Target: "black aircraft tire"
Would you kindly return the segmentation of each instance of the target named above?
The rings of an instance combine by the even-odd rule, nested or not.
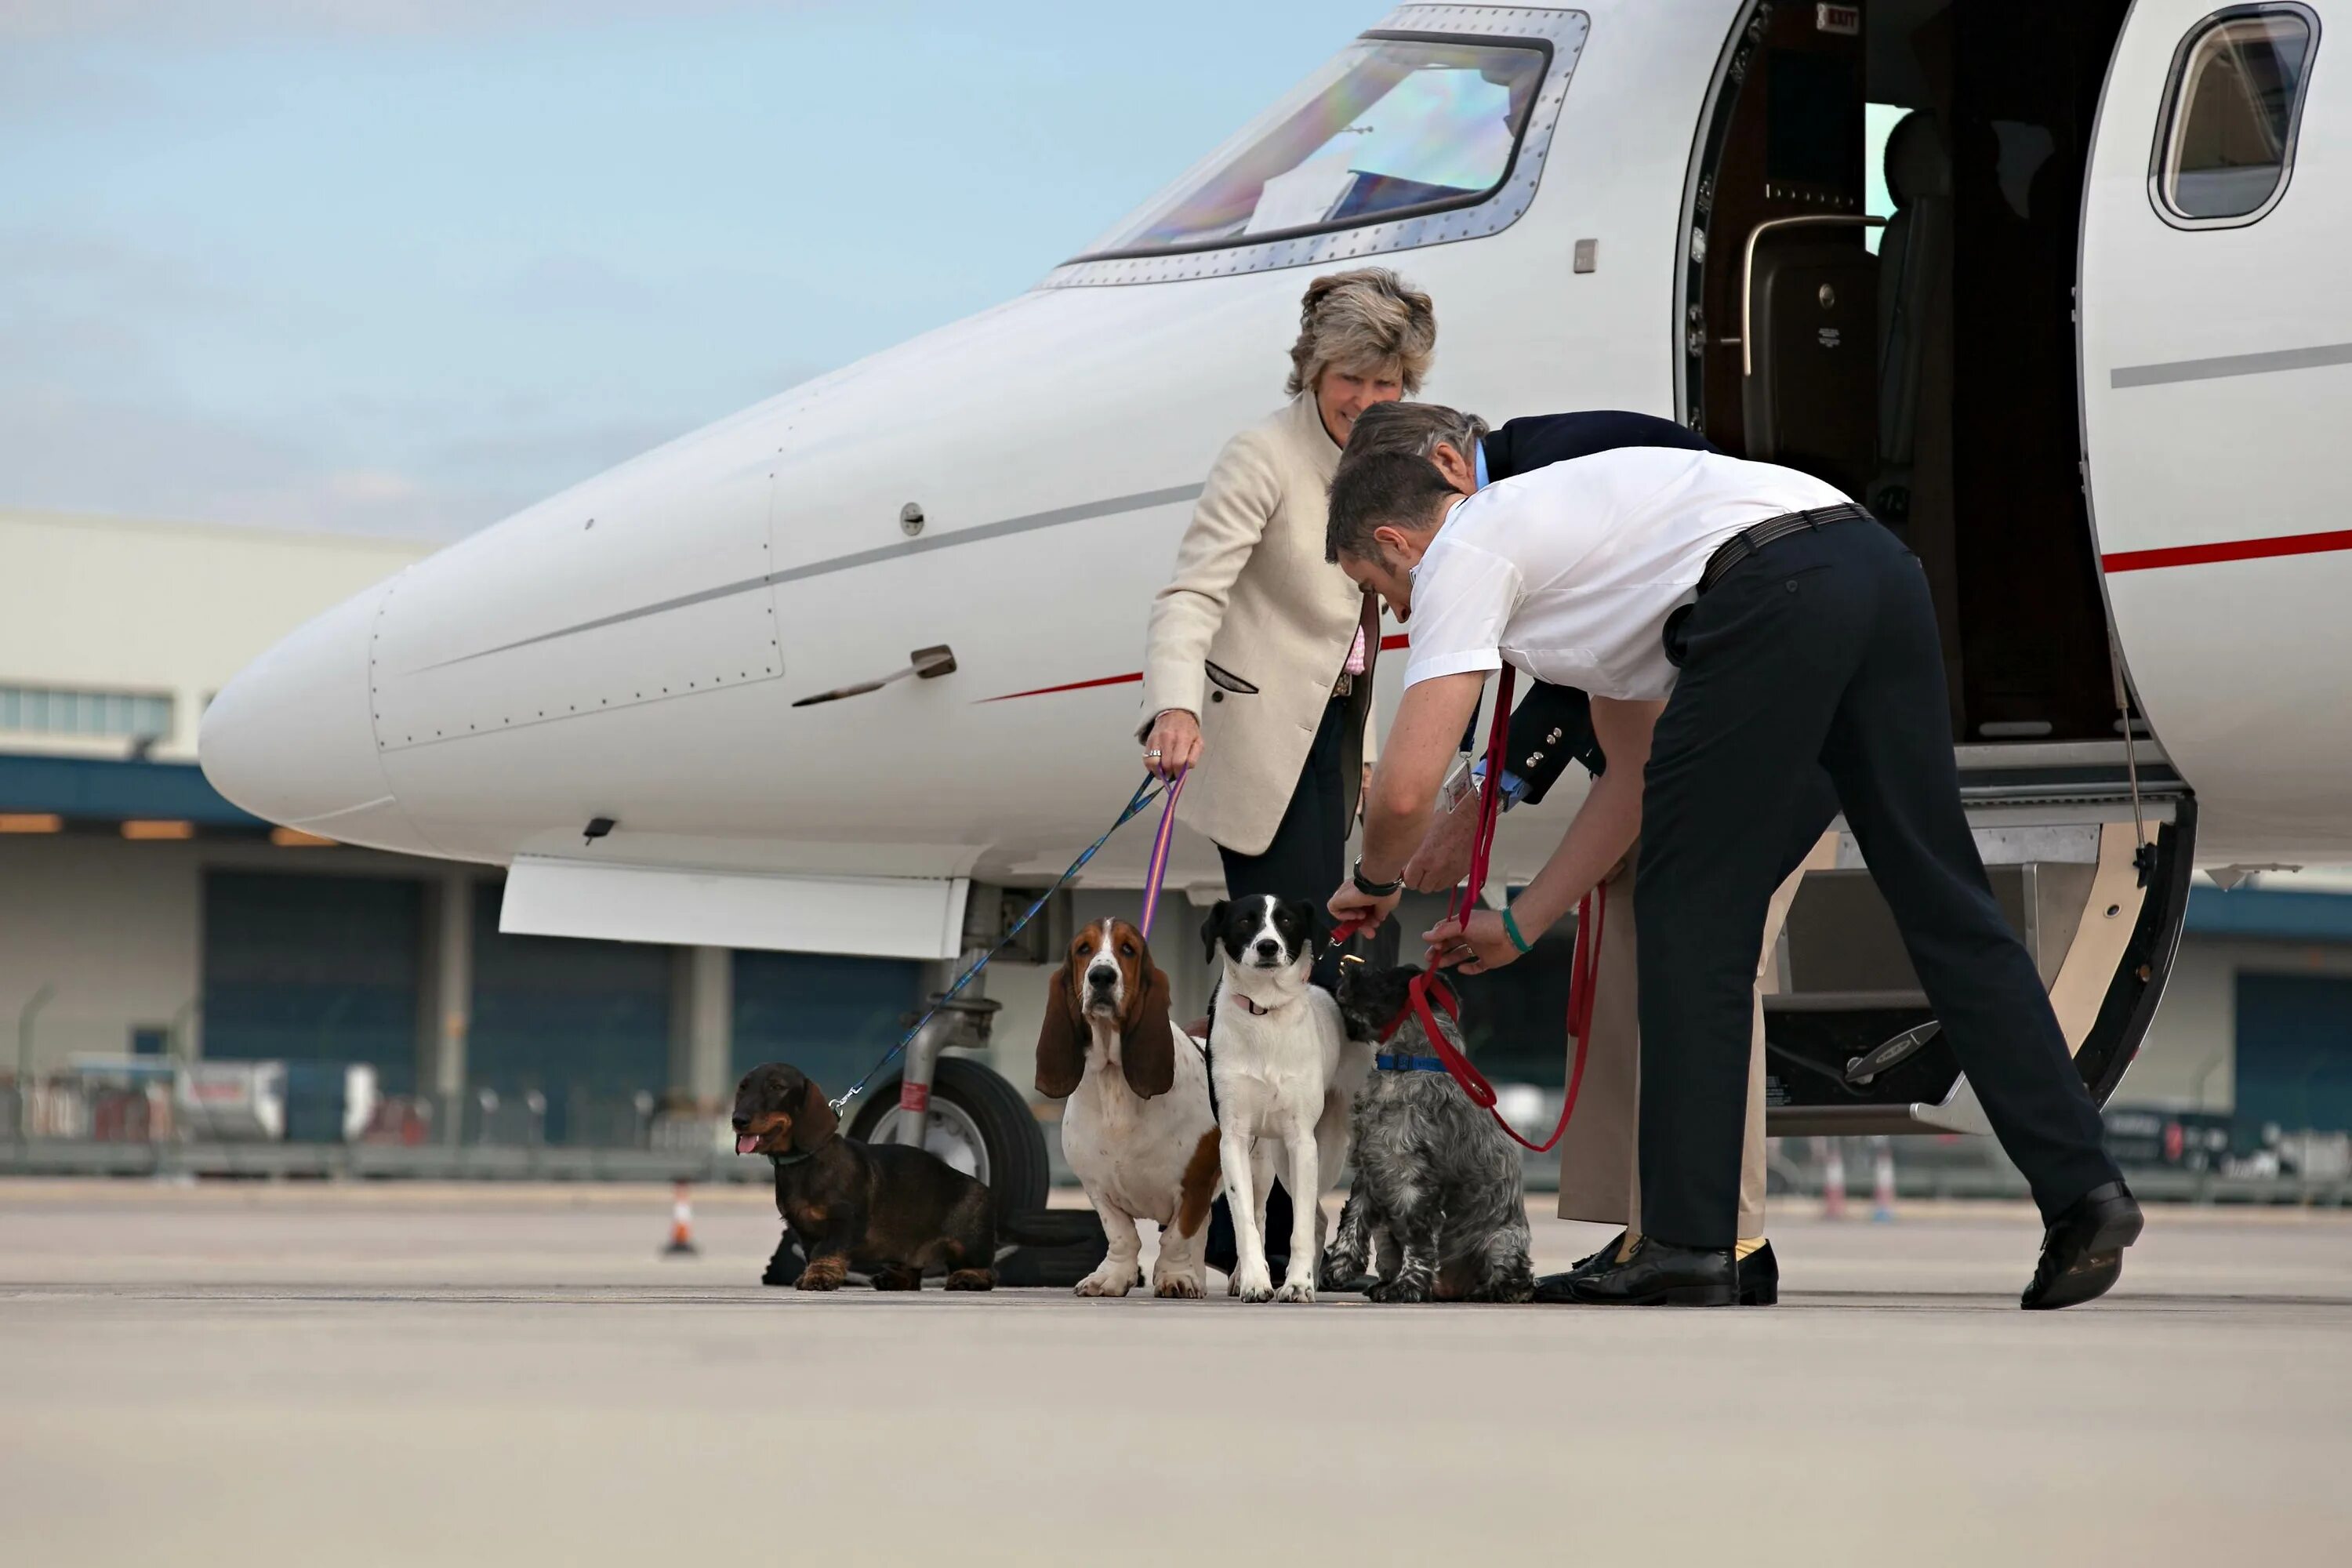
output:
[[[987,1162],[988,1182],[1000,1215],[1045,1208],[1050,1186],[1050,1168],[1044,1133],[1021,1090],[988,1067],[970,1058],[948,1054],[937,1062],[931,1092],[933,1108],[951,1107],[953,1115],[971,1125],[982,1145]],[[849,1135],[866,1141],[897,1104],[900,1082],[894,1079],[868,1089],[866,1106],[854,1116]]]

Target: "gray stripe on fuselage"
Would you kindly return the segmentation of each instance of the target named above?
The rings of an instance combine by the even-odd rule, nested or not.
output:
[[[917,538],[783,570],[664,600],[448,659],[425,668],[438,668],[772,586],[818,577],[874,563],[1066,524],[1196,500],[1205,485],[1194,483],[1025,515],[929,538]]]
[[[2119,389],[2352,364],[2352,342],[2247,354],[2224,356],[2122,368],[2111,372],[2111,388]]]

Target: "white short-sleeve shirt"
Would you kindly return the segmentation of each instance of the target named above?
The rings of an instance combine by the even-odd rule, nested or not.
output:
[[[1664,653],[1663,630],[1671,612],[1692,599],[1707,559],[1733,532],[1788,512],[1851,504],[1850,498],[1826,483],[1789,468],[1705,452],[1660,447],[1622,447],[1554,464],[1495,483],[1456,504],[1413,574],[1407,686],[1441,675],[1497,669],[1504,660],[1538,679],[1615,700],[1663,700],[1671,693],[1677,672]]]

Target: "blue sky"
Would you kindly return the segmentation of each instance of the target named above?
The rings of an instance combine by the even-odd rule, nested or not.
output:
[[[454,537],[653,445],[815,374],[1019,292],[1174,176],[1389,8],[1381,0],[1192,0],[1184,5],[727,4],[718,0],[4,0],[0,11],[0,503],[345,531]]]

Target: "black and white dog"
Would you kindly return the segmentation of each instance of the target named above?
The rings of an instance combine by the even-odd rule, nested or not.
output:
[[[1314,906],[1260,895],[1217,903],[1203,926],[1204,942],[1223,962],[1212,1020],[1212,1076],[1218,1112],[1221,1164],[1234,1227],[1238,1258],[1229,1289],[1247,1300],[1313,1301],[1322,1226],[1319,1194],[1338,1177],[1348,1155],[1349,1104],[1370,1070],[1371,1046],[1348,1037],[1335,997],[1310,982]],[[1294,1215],[1286,1278],[1277,1290],[1267,1269],[1263,1226],[1267,1191],[1278,1173],[1291,1197]]]
[[[1443,1069],[1423,1024],[1407,1011],[1408,987],[1418,972],[1411,967],[1376,969],[1350,966],[1341,978],[1339,1000],[1351,1039],[1375,1043],[1396,1024],[1352,1110],[1355,1181],[1322,1268],[1326,1283],[1355,1280],[1364,1273],[1368,1254],[1377,1250],[1379,1280],[1366,1293],[1375,1302],[1414,1302],[1436,1300],[1500,1302],[1528,1301],[1534,1289],[1520,1157],[1500,1129]],[[1457,1051],[1464,1044],[1453,1018],[1433,1008],[1436,1024]]]

